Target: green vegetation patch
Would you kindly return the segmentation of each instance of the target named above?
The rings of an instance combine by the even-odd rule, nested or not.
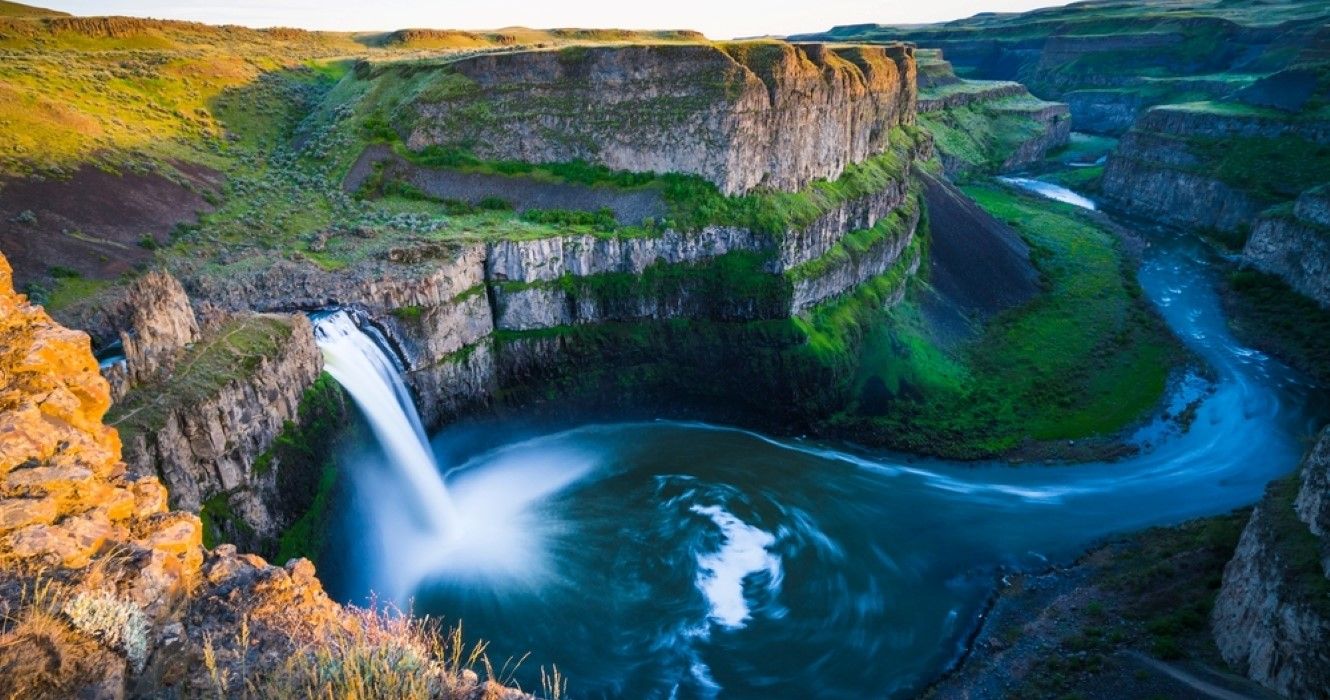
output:
[[[1264,350],[1322,382],[1330,381],[1330,334],[1330,312],[1294,290],[1278,277],[1253,270],[1240,270],[1229,274],[1223,297],[1230,325],[1241,339]]]
[[[899,240],[913,231],[911,225],[919,213],[921,205],[917,191],[912,193],[903,203],[871,227],[850,232],[822,255],[785,271],[788,278],[795,281],[818,278],[824,275],[834,266],[859,259],[886,241]]]
[[[998,172],[1006,161],[1024,144],[1043,135],[1050,127],[1032,114],[1049,104],[1027,95],[973,103],[918,115],[920,126],[932,133],[937,149],[948,160],[949,172],[991,174]]]
[[[1195,169],[1211,174],[1227,184],[1264,201],[1279,201],[1292,199],[1305,190],[1322,183],[1330,176],[1330,144],[1320,144],[1293,134],[1287,134],[1274,138],[1242,137],[1216,139],[1192,139],[1193,149],[1201,162]]]
[[[294,521],[282,534],[276,550],[276,561],[283,563],[294,557],[306,557],[316,561],[321,553],[328,528],[329,506],[338,475],[335,457],[338,441],[329,437],[341,433],[347,413],[347,407],[341,388],[326,371],[302,395],[297,421],[288,421],[279,435],[260,462],[269,465],[276,464],[277,491],[281,498],[283,514]]]
[[[966,192],[991,214],[1013,226],[1029,244],[1047,290],[1034,301],[990,320],[976,339],[951,347],[934,336],[924,310],[913,302],[899,306],[869,332],[854,405],[831,421],[836,432],[871,436],[871,440],[913,451],[972,458],[1001,454],[1030,441],[1072,440],[1112,434],[1136,421],[1157,404],[1180,350],[1159,319],[1148,310],[1114,236],[1071,207],[1033,199],[994,186],[973,186]]]
[[[277,355],[289,343],[293,330],[286,318],[264,315],[233,317],[211,335],[181,352],[170,378],[137,386],[111,408],[106,422],[118,429],[126,441],[139,434],[151,433],[161,428],[170,414],[178,408],[195,405],[212,398],[227,384],[248,377],[263,363]]]
[[[785,278],[771,271],[773,252],[735,251],[704,261],[673,264],[658,262],[645,268],[642,273],[611,273],[583,276],[567,274],[551,282],[523,283],[511,282],[500,285],[509,292],[536,286],[557,287],[576,299],[595,299],[601,306],[613,308],[616,304],[644,299],[676,300],[689,299],[710,309],[710,315],[718,317],[733,316],[736,310],[743,309],[776,316],[788,310],[792,288]]]
[[[1008,694],[1012,698],[1082,697],[1097,688],[1114,687],[1129,696],[1146,698],[1159,682],[1134,665],[1115,664],[1114,659],[1128,649],[1168,661],[1180,659],[1217,669],[1226,669],[1210,634],[1209,619],[1222,579],[1224,567],[1231,558],[1251,510],[1245,509],[1228,514],[1184,523],[1176,527],[1153,528],[1104,545],[1089,552],[1076,567],[1090,574],[1078,590],[1086,593],[1090,602],[1074,610],[1059,609],[1060,624],[1034,661],[1034,666]],[[1017,601],[1039,593],[1009,592]],[[1051,609],[1034,608],[1029,615],[1047,614]],[[1018,627],[1012,641],[1020,638]],[[1080,597],[1077,591],[1065,597]]]

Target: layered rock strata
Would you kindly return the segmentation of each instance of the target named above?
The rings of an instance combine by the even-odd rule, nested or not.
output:
[[[429,69],[413,65],[363,69],[367,77],[421,81],[420,70],[436,71],[402,110],[407,116],[397,124],[409,147],[466,147],[483,159],[549,163],[582,160],[625,171],[691,173],[712,181],[726,194],[739,194],[759,187],[795,191],[820,178],[835,179],[848,166],[884,150],[892,127],[914,122],[916,94],[912,46],[834,47],[817,44],[793,45],[780,42],[753,42],[722,45],[644,45],[482,55]]]
[[[1147,217],[1172,225],[1212,230],[1228,234],[1237,234],[1249,227],[1259,213],[1271,203],[1221,178],[1211,162],[1215,156],[1204,145],[1213,142],[1221,144],[1235,138],[1273,139],[1286,135],[1296,135],[1323,143],[1330,142],[1330,132],[1321,126],[1309,125],[1295,129],[1278,120],[1219,114],[1179,107],[1158,107],[1148,111],[1122,139],[1118,148],[1109,158],[1101,184],[1101,192],[1106,203],[1135,215]]]
[[[1325,186],[1302,193],[1291,207],[1266,213],[1257,218],[1243,250],[1243,259],[1246,263],[1263,271],[1280,277],[1296,290],[1319,303],[1323,307],[1330,308],[1330,188]]]

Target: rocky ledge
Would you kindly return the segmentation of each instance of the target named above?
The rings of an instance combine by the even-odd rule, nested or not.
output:
[[[0,256],[0,611],[0,694],[10,697],[230,696],[242,692],[289,698],[351,686],[353,662],[335,672],[326,659],[376,661],[384,682],[411,680],[433,698],[528,697],[489,683],[435,655],[428,630],[401,618],[340,607],[326,596],[307,560],[294,560],[279,568],[227,545],[208,552],[201,543],[202,526],[197,515],[167,510],[167,491],[155,476],[133,476],[120,459],[120,436],[101,421],[110,403],[108,384],[100,375],[87,335],[61,327],[40,308],[13,292],[9,263]]]

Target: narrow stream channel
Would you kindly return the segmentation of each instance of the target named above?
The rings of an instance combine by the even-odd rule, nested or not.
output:
[[[1190,235],[1152,233],[1139,274],[1141,286],[1180,338],[1212,367],[1214,382],[1201,394],[1195,420],[1187,434],[1147,425],[1137,437],[1150,448],[1122,462],[1053,467],[961,464],[894,455],[867,456],[710,425],[667,422],[589,425],[557,433],[503,437],[460,426],[432,436],[436,461],[452,466],[445,479],[460,533],[432,539],[403,515],[420,490],[401,478],[371,444],[347,451],[344,467],[353,480],[321,570],[335,596],[363,604],[372,591],[421,613],[463,619],[468,639],[488,639],[495,664],[530,653],[515,677],[525,688],[538,688],[537,668],[557,663],[576,698],[830,698],[908,696],[932,679],[956,654],[1001,571],[1069,560],[1104,535],[1223,512],[1256,501],[1268,481],[1294,468],[1313,426],[1310,386],[1283,365],[1237,342],[1228,331],[1215,291],[1216,258],[1204,244]],[[1075,204],[1080,195],[1017,181],[1019,185]]]

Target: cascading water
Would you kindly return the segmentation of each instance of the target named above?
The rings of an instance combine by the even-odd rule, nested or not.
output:
[[[392,467],[411,488],[406,491],[414,495],[414,503],[409,504],[421,530],[431,536],[445,538],[458,532],[455,509],[429,446],[423,427],[410,395],[401,377],[400,368],[383,347],[360,328],[349,312],[340,310],[315,320],[316,341],[322,352],[326,371],[348,392],[365,417]]]
[[[359,324],[349,311],[341,310],[315,318],[315,339],[323,353],[326,371],[349,393],[370,426],[377,444],[340,460],[353,485],[353,508],[366,513],[366,522],[357,529],[357,538],[371,544],[356,568],[373,573],[370,583],[376,596],[403,605],[428,578],[445,575],[453,579],[473,579],[491,575],[536,578],[545,570],[546,558],[540,544],[545,530],[529,511],[532,503],[566,486],[589,470],[595,460],[575,450],[549,450],[536,457],[523,453],[520,459],[505,460],[501,451],[489,457],[486,470],[472,470],[462,463],[449,485],[429,443],[398,364],[382,336],[369,324]]]
[[[341,526],[319,564],[329,590],[340,599],[363,604],[371,595],[413,603],[413,611],[464,620],[470,638],[490,640],[491,659],[532,655],[515,678],[535,686],[534,669],[554,663],[569,677],[575,698],[824,698],[913,696],[955,656],[1003,568],[1030,569],[1069,559],[1106,534],[1228,511],[1256,500],[1267,482],[1293,468],[1318,417],[1306,380],[1230,336],[1214,287],[1213,253],[1190,236],[1153,236],[1139,271],[1142,288],[1180,338],[1213,370],[1198,389],[1182,386],[1169,410],[1194,413],[1189,431],[1148,425],[1135,438],[1149,449],[1121,461],[1051,468],[949,462],[878,453],[867,456],[700,424],[656,423],[593,425],[520,439],[513,424],[449,427],[431,445],[453,468],[436,480],[447,483],[457,516],[446,539],[410,524],[400,504],[424,493],[391,454],[344,455],[341,465],[353,482],[336,507]],[[1067,202],[1092,205],[1046,183],[1015,183]],[[384,383],[394,378],[387,356],[380,355]],[[329,370],[353,390],[331,357]]]

